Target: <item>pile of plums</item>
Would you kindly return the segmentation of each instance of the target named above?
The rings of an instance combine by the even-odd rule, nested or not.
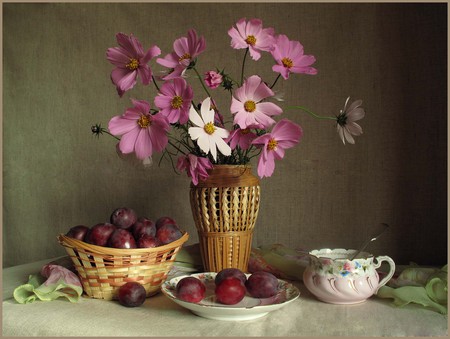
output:
[[[182,233],[175,220],[169,217],[161,217],[154,222],[146,217],[139,217],[133,209],[126,207],[114,209],[111,215],[109,222],[99,223],[89,228],[84,225],[78,225],[71,228],[66,234],[66,236],[80,240],[90,244],[107,247],[124,249],[143,248],[152,248],[168,244],[182,237]]]
[[[278,290],[278,280],[272,273],[261,271],[255,272],[248,277],[240,270],[235,268],[226,268],[217,273],[214,280],[215,286],[215,297],[218,302],[227,305],[233,305],[239,303],[247,294],[255,298],[268,298],[277,294]],[[196,303],[200,302],[205,297],[206,287],[203,281],[192,276],[180,279],[176,286],[177,297],[184,301]]]

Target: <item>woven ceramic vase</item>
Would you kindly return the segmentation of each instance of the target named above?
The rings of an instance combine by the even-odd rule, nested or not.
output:
[[[196,186],[191,183],[190,196],[191,207],[198,234],[202,259],[205,271],[210,272],[218,272],[225,268],[237,268],[247,273],[252,243],[253,232],[259,209],[260,197],[259,179],[252,172],[251,167],[243,165],[215,165],[213,169],[208,171],[209,177],[204,181],[200,181]]]

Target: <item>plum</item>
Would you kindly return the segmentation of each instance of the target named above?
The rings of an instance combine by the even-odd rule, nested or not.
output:
[[[177,225],[176,221],[172,218],[167,216],[163,216],[163,217],[158,218],[155,223],[156,229],[158,229],[162,226],[166,224],[172,224]]]
[[[199,279],[194,277],[184,277],[177,283],[176,288],[177,297],[181,300],[189,302],[196,303],[200,302],[205,296],[206,288],[205,284]]]
[[[236,304],[242,300],[245,296],[246,292],[246,287],[242,282],[240,278],[234,276],[230,276],[223,279],[216,285],[215,292],[216,300],[220,303],[228,305],[232,305]]]
[[[69,229],[69,230],[66,234],[66,236],[72,238],[83,241],[86,235],[90,228],[84,225],[78,225]]]
[[[110,217],[110,222],[119,228],[127,229],[131,227],[137,220],[137,215],[135,211],[133,209],[125,207],[120,207],[122,208],[118,208],[113,211]]]
[[[215,284],[217,285],[224,279],[231,276],[239,278],[242,282],[244,284],[246,283],[247,279],[246,275],[240,270],[236,268],[225,268],[216,274],[215,280]]]
[[[91,227],[87,233],[85,237],[84,241],[91,244],[101,246],[106,246],[109,238],[114,231],[116,230],[116,226],[112,224],[108,223],[100,223]]]
[[[249,294],[253,297],[258,298],[266,298],[274,296],[278,291],[278,280],[272,273],[262,271],[258,271],[249,276],[245,285]]]
[[[137,247],[136,242],[133,236],[129,231],[125,229],[117,228],[111,235],[109,238],[107,245],[110,247],[124,249],[130,249],[135,248]]]
[[[136,240],[140,238],[143,234],[146,234],[151,236],[155,236],[156,234],[156,227],[154,223],[154,222],[147,218],[143,217],[139,217],[136,222],[132,225],[131,231]]]
[[[157,229],[156,234],[156,238],[164,245],[172,242],[182,237],[182,235],[181,231],[176,224],[166,224]]]
[[[143,304],[146,298],[146,291],[144,287],[140,283],[136,282],[127,282],[118,289],[118,293],[117,295],[119,303],[124,306],[129,307],[135,307],[139,306]]]
[[[152,248],[157,247],[161,245],[161,243],[158,238],[155,237],[147,234],[143,234],[137,241],[137,247],[140,248]]]

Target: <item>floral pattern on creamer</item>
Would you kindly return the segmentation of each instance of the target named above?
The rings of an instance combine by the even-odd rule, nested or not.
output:
[[[364,276],[368,274],[372,274],[374,270],[372,263],[372,258],[366,259],[357,259],[352,261],[343,259],[341,260],[332,260],[328,258],[313,258],[312,261],[313,270],[318,274],[327,276],[328,275],[346,277],[360,276]]]

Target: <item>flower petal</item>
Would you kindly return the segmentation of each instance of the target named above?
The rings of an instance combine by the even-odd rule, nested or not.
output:
[[[353,109],[347,113],[347,122],[351,122],[359,120],[365,117],[365,112],[363,108],[359,107]]]
[[[203,122],[206,124],[210,122],[214,122],[214,114],[215,114],[213,109],[211,109],[211,100],[208,96],[202,103],[201,106],[201,114]]]
[[[189,119],[193,124],[202,128],[203,128],[205,124],[202,119],[193,106],[192,104],[189,111]]]
[[[254,92],[252,98],[255,102],[258,102],[268,97],[274,96],[274,92],[263,82],[261,82],[257,87]]]
[[[261,102],[256,105],[256,111],[269,116],[279,115],[282,113],[282,109],[278,106],[275,104],[271,102]]]
[[[351,123],[347,123],[346,127],[349,132],[353,135],[358,136],[362,134],[363,132],[361,126],[354,122],[349,122]]]
[[[196,140],[201,136],[205,134],[204,129],[200,127],[190,127],[188,130],[188,132],[192,140]]]
[[[126,154],[134,152],[135,143],[138,136],[141,128],[136,125],[136,128],[135,128],[131,130],[127,133],[122,136],[120,141],[119,143],[119,147],[122,153]]]
[[[144,56],[141,61],[144,63],[147,63],[153,58],[160,55],[161,53],[161,51],[159,47],[155,45],[150,48],[149,48]]]
[[[261,82],[261,78],[257,75],[253,75],[246,79],[242,87],[244,87],[245,92],[245,96],[247,100],[249,99],[254,100],[254,94]]]
[[[362,100],[360,99],[358,100],[356,100],[351,103],[349,107],[345,109],[346,112],[350,112],[356,108],[362,105]],[[348,101],[350,98],[350,96],[347,100],[346,105]]]
[[[108,128],[109,132],[114,135],[116,136],[120,136],[125,134],[129,132],[133,129],[138,127],[136,120],[124,118],[123,116],[115,116],[109,121]]]
[[[138,158],[142,160],[152,155],[153,148],[152,145],[151,139],[149,134],[151,129],[147,128],[141,128],[135,142],[135,151],[137,158]]]
[[[137,71],[131,71],[123,72],[123,70],[119,68],[116,68],[116,69],[112,71],[111,76],[115,85],[119,87],[122,91],[126,91],[132,88],[133,88],[136,83],[137,73]]]
[[[108,62],[109,61],[116,66],[124,68],[127,63],[129,62],[130,58],[130,57],[127,52],[123,48],[119,47],[115,47],[111,48],[108,48],[106,54]]]
[[[278,141],[285,141],[297,143],[299,141],[303,134],[302,128],[298,125],[287,119],[282,119],[275,125],[271,133],[274,138]]]
[[[214,133],[213,137],[216,145],[219,150],[223,155],[227,156],[231,155],[231,149],[229,145],[219,136]]]

